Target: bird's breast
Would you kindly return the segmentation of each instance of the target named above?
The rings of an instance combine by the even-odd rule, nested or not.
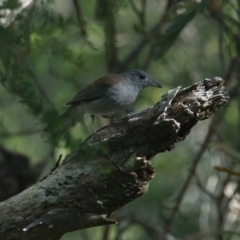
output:
[[[111,116],[116,114],[124,109],[135,101],[139,90],[130,85],[131,86],[127,86],[123,84],[119,84],[115,86],[108,89],[102,97],[93,101],[89,102],[82,102],[81,105],[83,112],[94,115],[102,115]]]
[[[110,88],[108,93],[111,100],[115,102],[119,105],[123,107],[131,104],[135,101],[138,94],[139,90],[133,86],[132,86],[128,84],[119,84],[114,87]]]

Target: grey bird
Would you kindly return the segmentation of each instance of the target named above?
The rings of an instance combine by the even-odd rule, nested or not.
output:
[[[149,74],[141,70],[132,70],[127,72],[116,74],[109,74],[101,77],[81,90],[69,101],[64,104],[70,106],[68,110],[63,114],[61,116],[65,126],[69,128],[82,118],[84,114],[90,114],[92,119],[93,128],[93,132],[95,132],[94,127],[94,116],[99,115],[110,118],[118,116],[118,114],[122,113],[127,107],[135,101],[140,90],[146,87],[151,86],[161,88],[161,85],[153,80]]]

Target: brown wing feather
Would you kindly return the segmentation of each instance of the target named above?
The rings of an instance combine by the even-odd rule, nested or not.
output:
[[[103,76],[96,80],[92,83],[81,90],[69,101],[64,104],[66,105],[70,105],[77,104],[81,102],[87,102],[96,100],[102,97],[103,97],[106,92],[107,89],[114,84],[118,84],[120,80],[121,82],[122,76],[123,75],[117,74],[108,74],[110,75]]]

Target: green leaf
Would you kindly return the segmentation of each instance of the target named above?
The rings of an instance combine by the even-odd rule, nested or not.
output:
[[[165,54],[174,43],[177,39],[180,33],[185,26],[193,19],[197,12],[197,11],[195,8],[187,13],[182,15],[171,25],[169,27],[164,35],[162,35],[156,40],[155,45],[157,46],[156,49],[154,56],[155,60],[156,60],[163,57]]]

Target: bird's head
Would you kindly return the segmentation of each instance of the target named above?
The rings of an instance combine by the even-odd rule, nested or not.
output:
[[[132,70],[125,73],[125,75],[126,79],[137,87],[139,88],[139,90],[149,86],[152,86],[160,88],[162,87],[159,83],[153,80],[149,74],[144,71],[140,70]]]

